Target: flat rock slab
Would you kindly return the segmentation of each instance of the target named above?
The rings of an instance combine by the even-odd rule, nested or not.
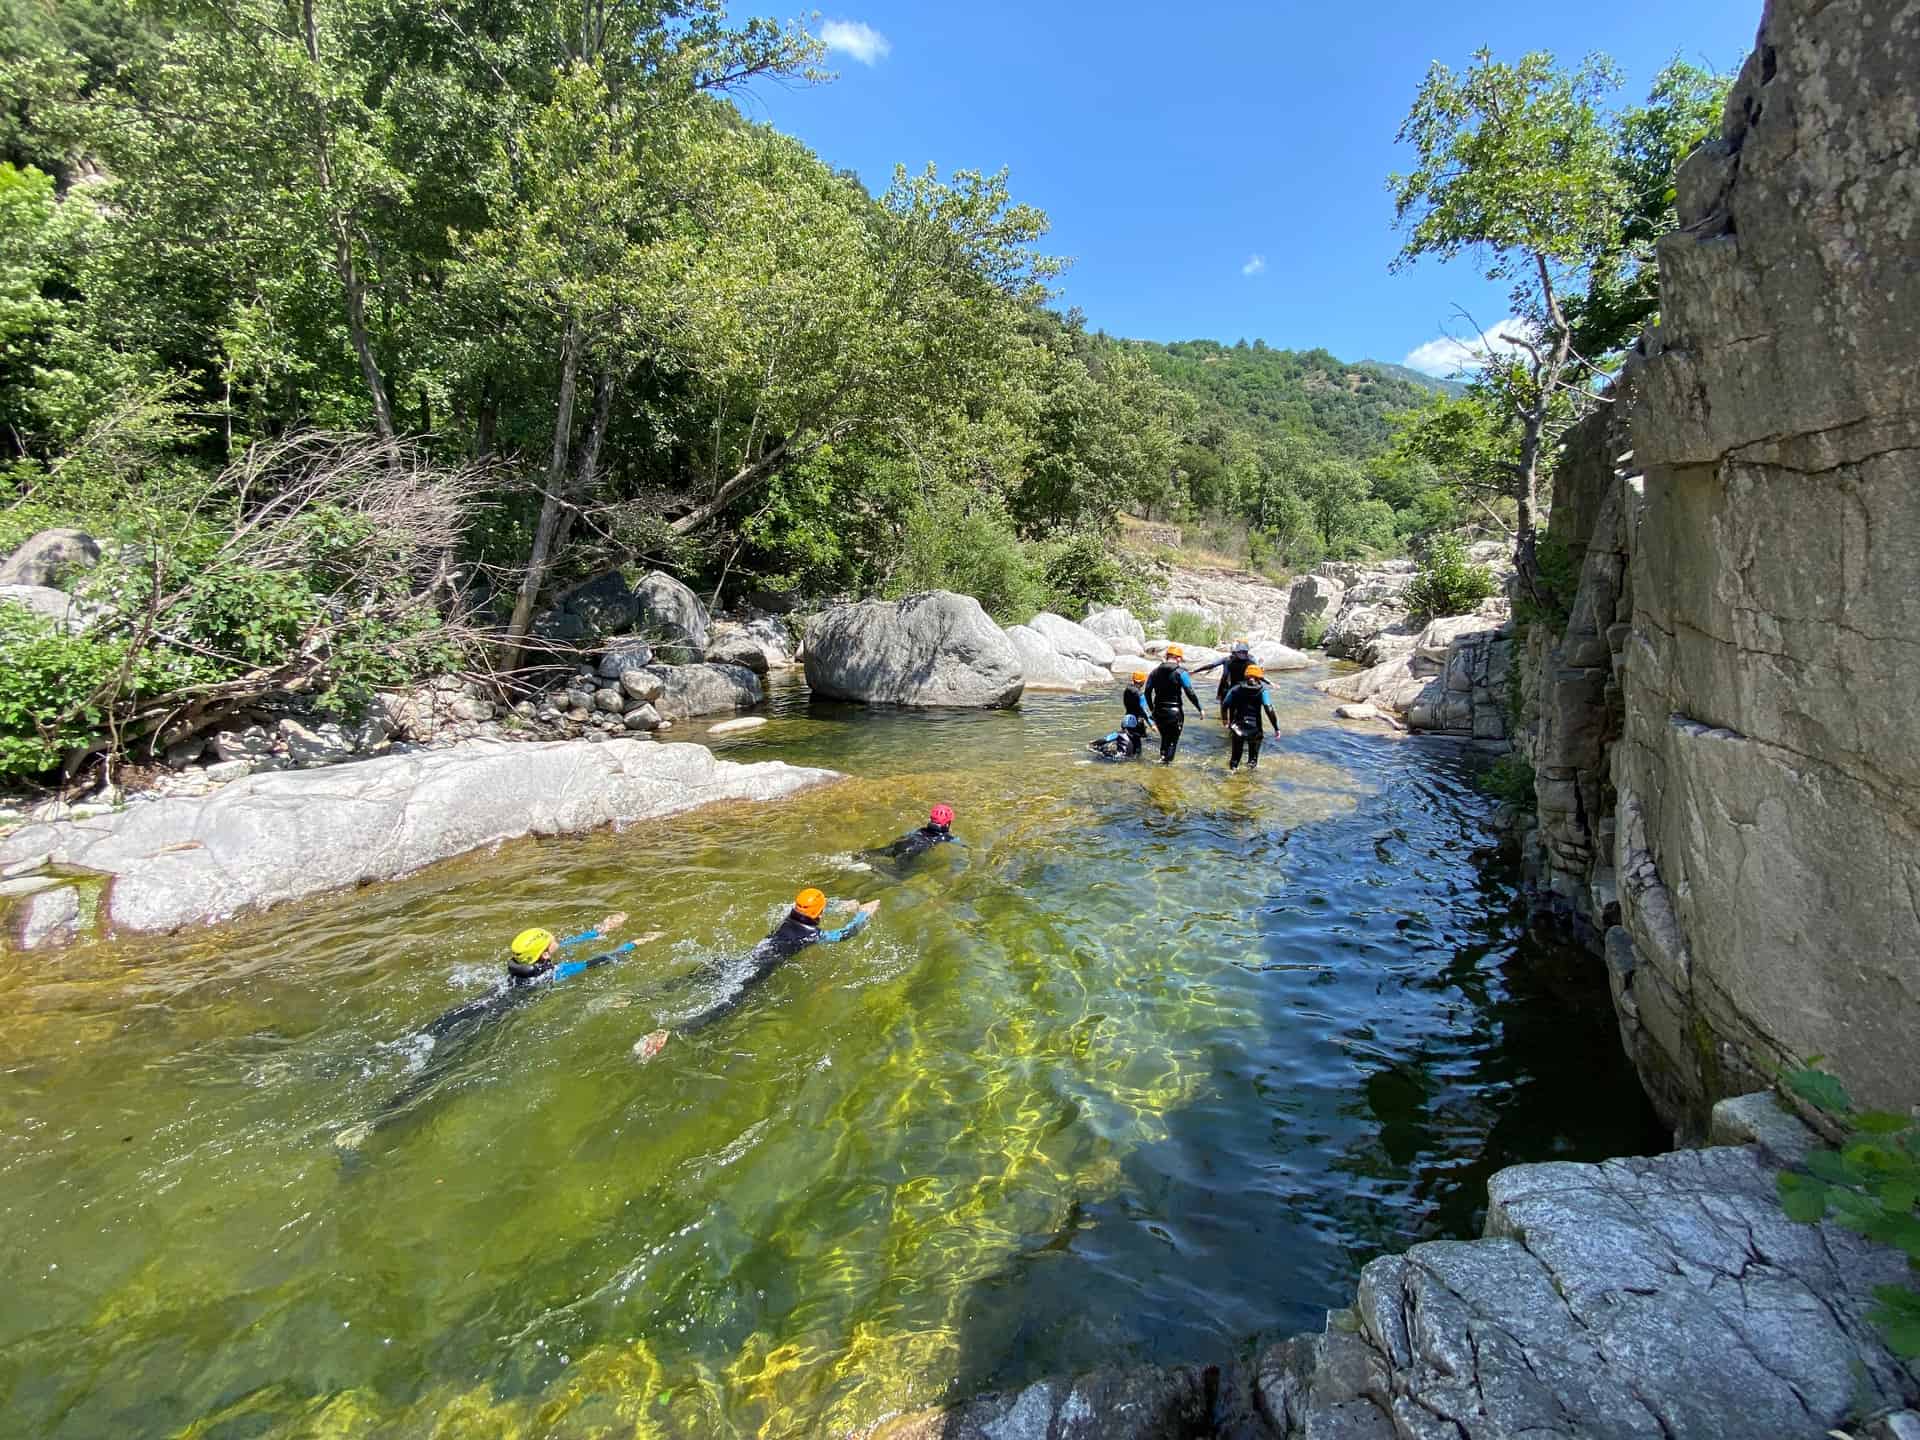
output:
[[[491,844],[524,836],[586,833],[607,825],[664,817],[726,799],[773,799],[838,777],[837,772],[770,762],[743,765],[718,759],[703,747],[620,740],[534,744],[476,740],[449,747],[316,770],[253,775],[204,797],[168,799],[82,820],[26,825],[0,842],[0,865],[45,852],[61,867],[95,871],[113,878],[103,918],[113,929],[163,933],[366,882],[389,880]]]
[[[1203,1372],[1192,1367],[1155,1368],[1101,1370],[1069,1380],[1043,1380],[1017,1392],[984,1396],[962,1404],[899,1418],[868,1431],[868,1440],[1181,1440],[1213,1433],[1209,1421],[1209,1393]]]
[[[1597,1164],[1550,1163],[1509,1168],[1492,1177],[1485,1240],[1422,1244],[1364,1267],[1355,1310],[1332,1317],[1310,1372],[1274,1359],[1260,1368],[1265,1409],[1305,1434],[1349,1433],[1444,1436],[1451,1440],[1569,1437],[1597,1440],[1751,1440],[1758,1436],[1811,1437],[1915,1400],[1920,1383],[1889,1354],[1867,1316],[1876,1285],[1907,1283],[1904,1258],[1835,1225],[1800,1226],[1782,1213],[1766,1152],[1746,1145]]]

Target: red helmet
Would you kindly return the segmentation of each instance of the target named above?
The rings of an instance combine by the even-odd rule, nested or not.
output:
[[[936,804],[930,811],[929,819],[934,826],[950,827],[954,818],[954,812],[950,807],[944,804]]]

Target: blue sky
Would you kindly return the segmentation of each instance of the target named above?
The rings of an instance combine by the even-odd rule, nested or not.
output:
[[[852,0],[811,23],[830,42],[837,81],[823,87],[762,87],[741,103],[749,113],[805,140],[834,166],[854,168],[878,191],[895,165],[1010,170],[1014,195],[1051,215],[1050,252],[1072,257],[1063,303],[1080,306],[1093,327],[1146,340],[1260,338],[1285,349],[1323,346],[1343,358],[1408,359],[1444,369],[1439,337],[1473,335],[1454,308],[1459,305],[1491,328],[1506,314],[1506,293],[1463,262],[1387,273],[1398,243],[1383,177],[1407,161],[1392,139],[1430,60],[1459,65],[1482,43],[1504,56],[1546,47],[1567,61],[1603,49],[1624,66],[1634,96],[1672,55],[1733,70],[1746,55],[1758,24],[1761,0],[1609,0],[1604,5],[1475,0],[1465,4],[1202,0],[1187,6],[1047,0],[928,4],[907,0]]]

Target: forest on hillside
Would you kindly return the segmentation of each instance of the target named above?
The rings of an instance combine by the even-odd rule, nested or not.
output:
[[[0,0],[0,551],[48,527],[76,526],[104,541],[109,560],[84,583],[90,626],[78,635],[17,605],[0,606],[0,771],[26,775],[144,742],[255,694],[293,690],[350,705],[372,687],[455,666],[511,669],[541,658],[540,616],[567,587],[614,567],[663,566],[726,605],[750,593],[810,599],[947,587],[974,594],[1002,621],[1139,596],[1138,578],[1107,542],[1121,510],[1230,527],[1254,563],[1298,568],[1325,557],[1397,552],[1467,514],[1457,477],[1504,442],[1497,418],[1431,425],[1450,405],[1386,370],[1260,346],[1144,345],[1098,334],[1061,302],[1045,215],[988,171],[898,173],[878,195],[732,103],[755,83],[823,81],[821,44],[802,27],[729,18],[719,0],[553,6],[536,0],[138,0]]]

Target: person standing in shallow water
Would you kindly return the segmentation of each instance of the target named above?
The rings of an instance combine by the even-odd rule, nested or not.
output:
[[[1249,665],[1243,680],[1229,689],[1221,703],[1221,722],[1229,728],[1231,737],[1229,770],[1239,768],[1244,747],[1250,769],[1257,768],[1263,736],[1262,711],[1272,724],[1274,733],[1278,734],[1277,717],[1272,709],[1262,666]]]
[[[1232,643],[1229,653],[1220,660],[1196,667],[1191,673],[1197,676],[1218,668],[1221,672],[1216,693],[1217,702],[1224,704],[1228,691],[1244,679],[1248,668],[1252,663],[1250,642],[1244,638],[1236,638]]]
[[[1143,669],[1132,672],[1130,683],[1123,692],[1123,716],[1134,718],[1139,722],[1138,728],[1144,731],[1152,731],[1151,716],[1141,688],[1148,679],[1148,672]]]
[[[736,967],[720,972],[727,986],[721,996],[670,1029],[664,1028],[651,1033],[634,1044],[634,1053],[643,1063],[658,1055],[675,1032],[690,1035],[737,1010],[750,993],[786,961],[816,943],[837,943],[859,933],[879,907],[878,900],[860,904],[847,924],[833,931],[822,930],[819,924],[829,902],[822,891],[810,887],[799,892],[789,913],[768,937],[753,948]]]
[[[1176,643],[1168,646],[1161,661],[1147,678],[1143,695],[1151,711],[1153,723],[1160,736],[1160,764],[1170,764],[1177,751],[1184,724],[1184,704],[1190,700],[1196,712],[1204,716],[1205,711],[1181,663],[1184,657],[1184,648]]]

